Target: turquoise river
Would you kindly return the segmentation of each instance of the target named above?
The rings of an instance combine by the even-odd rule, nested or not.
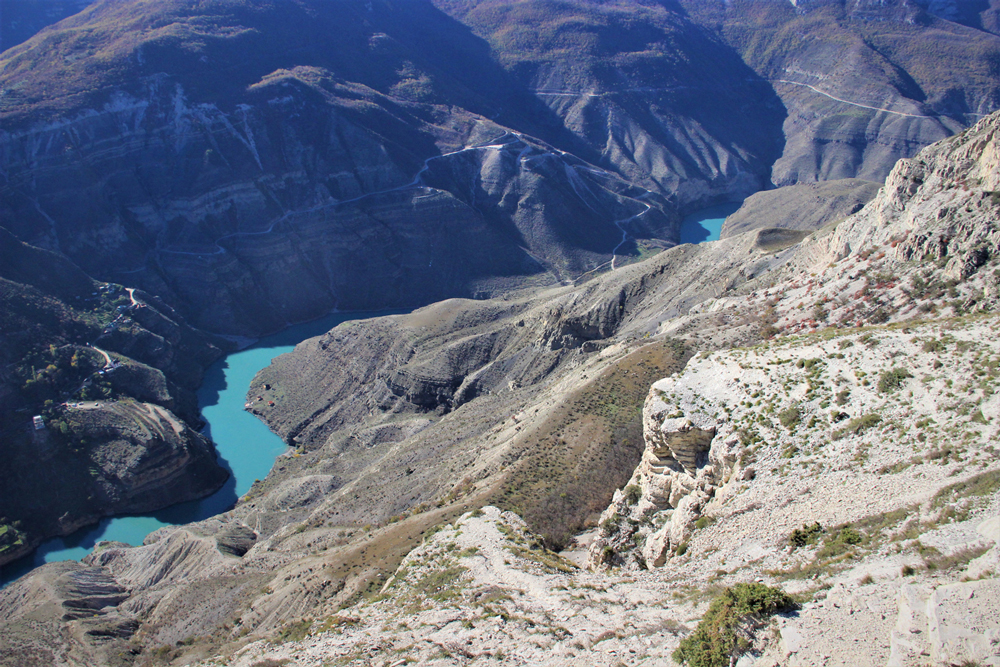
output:
[[[694,244],[718,240],[726,217],[732,214],[741,206],[741,202],[735,202],[716,205],[688,215],[682,220],[680,228],[680,242]]]
[[[277,356],[290,351],[300,342],[326,332],[341,322],[387,313],[334,313],[322,319],[290,327],[276,334],[261,339],[254,345],[224,357],[207,369],[203,384],[198,392],[199,404],[207,425],[203,432],[216,443],[220,464],[231,472],[231,477],[221,489],[208,498],[180,504],[149,514],[106,518],[96,525],[84,528],[71,535],[46,541],[31,555],[0,568],[0,587],[44,563],[82,559],[99,541],[116,541],[134,545],[141,544],[147,535],[161,527],[198,521],[226,511],[234,505],[238,497],[246,493],[255,479],[262,479],[268,474],[277,456],[286,451],[286,445],[259,420],[244,410],[247,389],[253,377]],[[728,203],[701,210],[684,218],[680,228],[681,243],[698,243],[717,240],[726,217],[740,207],[738,203]]]
[[[35,553],[0,568],[0,587],[44,563],[82,559],[99,541],[117,541],[139,546],[148,534],[162,527],[202,520],[228,510],[234,505],[238,497],[246,493],[254,481],[267,475],[278,456],[286,450],[286,445],[258,419],[244,410],[247,389],[253,377],[275,357],[292,350],[297,343],[322,334],[344,321],[388,314],[384,311],[376,313],[353,312],[333,314],[319,320],[292,326],[276,334],[261,339],[251,346],[222,358],[207,369],[198,397],[203,417],[208,424],[202,432],[215,442],[220,464],[232,473],[230,478],[220,490],[205,499],[175,505],[153,513],[106,518],[96,525],[86,527],[66,537],[51,539],[41,544]]]

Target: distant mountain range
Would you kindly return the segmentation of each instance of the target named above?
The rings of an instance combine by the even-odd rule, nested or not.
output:
[[[1000,63],[1000,38],[987,31],[992,14],[902,2],[876,3],[752,1],[738,2],[361,2],[135,2],[97,2],[1,55],[0,161],[7,176],[0,188],[0,211],[6,227],[23,241],[62,252],[95,278],[130,283],[167,299],[195,324],[218,331],[260,334],[331,309],[412,305],[450,296],[487,296],[521,285],[570,281],[620,256],[631,257],[677,242],[677,214],[716,201],[740,198],[771,185],[858,176],[879,182],[896,160],[967,125],[998,106],[996,66]],[[982,29],[940,19],[949,12]]]

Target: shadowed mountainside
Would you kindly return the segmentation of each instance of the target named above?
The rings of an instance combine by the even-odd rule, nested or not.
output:
[[[128,281],[178,304],[194,324],[257,334],[330,310],[418,304],[449,296],[489,295],[516,285],[572,279],[620,256],[673,242],[679,206],[751,193],[765,183],[779,137],[780,110],[773,103],[743,136],[721,118],[730,107],[773,98],[736,56],[680,15],[662,10],[642,18],[651,25],[622,44],[600,45],[591,62],[620,47],[641,60],[649,45],[665,40],[650,65],[623,64],[586,73],[601,88],[631,87],[670,62],[695,64],[663,69],[671,75],[654,83],[678,91],[667,114],[678,131],[661,129],[667,115],[627,120],[650,112],[647,104],[615,106],[615,120],[597,97],[602,116],[579,123],[590,111],[553,110],[536,90],[500,65],[490,45],[430,4],[335,3],[98,2],[3,55],[0,156],[8,177],[0,191],[0,210],[19,239],[63,251],[93,276]],[[585,128],[595,123],[614,126],[619,147],[602,156],[597,149],[608,137]],[[692,85],[709,78],[728,91],[720,108],[718,94]],[[699,58],[705,49],[719,51],[712,60]]]
[[[999,75],[1000,39],[996,35],[934,16],[913,1],[821,0],[793,3],[783,0],[681,1],[694,21],[718,31],[752,69],[773,85],[789,115],[784,121],[784,152],[773,166],[772,179],[776,185],[854,177],[881,182],[899,158],[913,156],[923,146],[946,137],[998,108],[1000,93]]]
[[[137,286],[176,305],[192,323],[212,330],[260,334],[331,310],[413,306],[448,297],[483,297],[526,286],[557,284],[676,242],[678,213],[715,201],[741,198],[768,185],[851,177],[881,180],[895,160],[949,134],[996,106],[995,57],[1000,37],[941,19],[903,1],[864,8],[831,0],[797,8],[777,0],[684,4],[532,0],[518,3],[414,2],[206,2],[133,0],[95,3],[2,55],[0,159],[7,177],[0,189],[0,210],[9,229],[23,241],[62,251],[92,276]]]
[[[205,367],[229,348],[229,343],[190,328],[178,314],[153,296],[94,281],[62,255],[23,244],[0,227],[0,435],[0,448],[5,464],[0,471],[0,482],[5,490],[0,499],[0,524],[16,527],[21,541],[0,547],[0,564],[13,560],[49,536],[67,533],[110,514],[146,511],[204,496],[218,488],[228,476],[217,464],[211,443],[195,430],[202,425],[195,395]],[[46,427],[37,431],[32,425],[32,416],[40,414]]]

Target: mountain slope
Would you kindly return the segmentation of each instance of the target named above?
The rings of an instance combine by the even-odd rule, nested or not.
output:
[[[241,664],[333,651],[349,660],[365,660],[371,651],[421,650],[447,624],[488,628],[494,637],[469,632],[476,659],[486,664],[497,651],[543,633],[568,665],[599,659],[603,641],[625,641],[633,598],[664,600],[665,615],[635,656],[658,665],[704,609],[709,586],[764,578],[811,601],[780,638],[757,632],[755,649],[781,660],[788,653],[837,655],[843,665],[910,651],[905,635],[892,632],[893,618],[907,618],[905,627],[931,627],[912,612],[926,597],[923,587],[964,586],[959,577],[988,577],[935,604],[957,619],[975,611],[962,601],[994,594],[997,549],[988,518],[995,515],[996,346],[989,342],[998,302],[993,191],[1000,117],[993,117],[897,166],[884,189],[865,208],[837,225],[776,252],[763,229],[709,244],[679,246],[579,285],[506,300],[450,300],[405,315],[348,323],[280,358],[255,381],[254,392],[268,392],[268,407],[254,408],[296,448],[228,514],[197,524],[161,530],[140,548],[106,547],[73,572],[50,565],[0,594],[0,608],[11,611],[0,632],[23,651],[39,645],[58,623],[40,607],[73,605],[74,592],[45,583],[56,578],[94,577],[128,592],[124,601],[68,626],[116,628],[116,640],[98,643],[75,635],[61,644],[85,655],[107,655],[131,644],[174,647],[129,658],[134,663],[220,659]],[[423,581],[425,558],[466,533],[495,534],[468,515],[449,540],[420,545],[433,527],[490,501],[521,510],[544,535],[534,536],[508,515],[508,542],[488,545],[482,558],[512,552],[489,576],[476,568],[477,553],[455,549],[446,580]],[[590,556],[596,563],[649,569],[595,580],[544,550],[583,524],[601,531]],[[678,346],[668,334],[705,348],[682,372],[654,385],[646,406],[644,452],[627,443],[642,401],[629,384],[676,368]],[[365,637],[394,617],[395,599],[424,623],[381,631],[385,642],[373,647]],[[603,520],[591,513],[597,488],[612,499]],[[481,619],[474,601],[488,592],[492,610]],[[614,414],[626,415],[617,437],[606,437]],[[784,334],[761,346],[719,350],[777,334]],[[634,464],[637,476],[631,491],[619,475]],[[932,635],[915,650],[944,651]],[[854,640],[864,634],[869,658],[858,654]],[[579,611],[609,604],[599,619]],[[794,632],[810,638],[809,644],[790,644]],[[614,587],[614,600],[589,587]]]
[[[426,659],[432,644],[476,664],[488,664],[497,651],[539,647],[557,664],[599,664],[626,649],[638,664],[661,664],[705,608],[704,588],[749,581],[778,584],[806,600],[800,612],[778,620],[781,634],[750,626],[745,631],[753,656],[779,663],[789,658],[843,665],[952,663],[992,659],[996,619],[984,617],[982,602],[996,599],[998,556],[997,373],[997,228],[993,196],[1000,117],[994,116],[896,166],[885,188],[861,212],[762,263],[760,255],[740,256],[743,279],[718,299],[710,297],[659,324],[659,331],[683,334],[690,340],[741,320],[760,333],[803,331],[751,347],[702,352],[682,372],[653,385],[644,412],[646,450],[631,483],[616,493],[590,549],[592,565],[625,567],[597,581],[543,550],[514,518],[485,508],[482,521],[473,513],[413,551],[379,595],[338,614],[334,603],[322,607],[323,622],[296,625],[307,637],[279,647],[256,641],[232,656],[237,665],[294,655],[307,661],[332,652],[347,661],[400,651]],[[349,423],[368,410],[351,414],[342,409],[365,396],[326,400],[340,389],[298,375],[319,364],[325,377],[338,377],[324,359],[356,358],[350,330],[337,331],[301,346],[265,374],[296,423],[302,400],[319,407],[296,437],[308,448],[335,435],[321,426],[331,413]],[[678,272],[666,272],[662,287],[654,278],[672,255],[736,256],[737,240],[761,239],[759,230],[723,242],[670,249],[650,261],[603,277],[589,294],[597,296],[619,280],[639,291],[624,291],[624,319],[608,342],[651,322],[641,302],[676,293]],[[409,439],[426,438],[436,425],[424,424],[419,436],[402,434],[374,472],[389,491],[397,478],[421,479],[434,459],[403,468]],[[535,399],[495,431],[497,443],[475,451],[480,459],[541,427],[551,404]],[[617,348],[597,338],[581,349],[578,371],[557,371],[564,401],[570,377],[593,373]],[[440,334],[428,326],[429,339],[399,331],[399,321],[374,325],[392,327],[404,357],[379,354],[392,367],[431,352],[425,346]],[[451,322],[490,308],[489,304],[446,303],[426,311],[412,326]],[[307,524],[312,544],[323,535],[322,519],[375,487],[348,482],[337,505],[317,511]],[[635,599],[662,601],[653,608],[673,614],[639,630],[629,614]],[[404,416],[398,401],[415,399],[383,372],[382,407]],[[439,419],[451,429],[473,417],[473,405],[495,401],[487,392]],[[399,622],[398,605],[406,604],[412,619],[374,645],[365,629]],[[453,338],[436,354],[438,378],[457,347]],[[447,579],[424,583],[429,562],[446,565]],[[579,318],[597,323],[602,310],[583,298]],[[829,327],[817,330],[817,309],[828,310]],[[531,310],[516,312],[530,336]],[[499,544],[489,524],[507,523]],[[488,594],[491,607],[481,611],[475,602]],[[487,379],[496,373],[488,363],[479,366]],[[456,493],[483,502],[473,489]],[[507,485],[520,471],[508,466]],[[568,428],[560,445],[574,443]],[[281,411],[268,419],[281,428]],[[442,460],[460,463],[449,450]],[[516,365],[500,365],[518,377]]]
[[[882,182],[899,157],[911,157],[925,145],[944,138],[998,108],[996,57],[1000,47],[997,36],[935,17],[910,0],[882,2],[827,0],[796,4],[778,0],[742,0],[731,2],[682,2],[695,21],[718,30],[754,71],[771,83],[788,112],[784,124],[785,146],[773,169],[772,180],[777,185],[852,177]]]
[[[912,24],[898,19],[923,10],[893,5],[865,12],[830,1],[800,10],[775,0],[691,6],[614,2],[427,3],[335,2],[129,2],[97,2],[2,55],[0,161],[7,176],[0,190],[0,213],[19,239],[63,252],[94,277],[131,283],[176,305],[192,323],[214,330],[258,334],[338,308],[413,306],[444,298],[494,295],[519,286],[564,283],[612,262],[676,243],[678,213],[716,200],[740,198],[767,185],[855,176],[881,181],[891,164],[995,107],[994,35],[932,17]]]
[[[195,430],[202,425],[194,393],[206,368],[228,344],[190,328],[174,311],[149,295],[94,281],[62,255],[23,244],[0,227],[0,433],[5,464],[0,475],[5,492],[0,499],[0,515],[5,529],[15,525],[20,537],[19,548],[0,547],[0,565],[15,559],[51,535],[65,535],[106,515],[158,509],[182,500],[201,497],[217,489],[228,475],[217,463],[210,441]],[[45,427],[38,430],[32,424],[32,416],[40,415]]]
[[[818,230],[830,223],[835,223],[858,211],[875,196],[880,188],[879,184],[859,179],[844,179],[814,183],[803,183],[757,193],[746,199],[738,210],[726,218],[720,236],[724,238],[745,232],[755,228],[779,228],[809,232]]]
[[[744,146],[732,134],[715,137],[685,121],[694,141],[671,152],[687,166],[662,186],[638,178],[634,165],[662,160],[655,151],[645,157],[602,160],[588,137],[572,134],[535,93],[497,64],[487,45],[430,4],[413,3],[397,8],[361,2],[273,4],[150,2],[96,3],[4,55],[0,160],[9,176],[0,194],[5,219],[20,239],[62,250],[93,275],[128,280],[179,305],[195,324],[258,334],[332,309],[422,304],[445,296],[488,294],[528,281],[568,280],[608,262],[616,253],[636,255],[635,238],[662,245],[675,237],[677,204],[753,191],[766,179],[768,157],[760,143]],[[680,26],[666,51],[692,61],[700,48],[717,47],[695,28]],[[743,90],[746,69],[732,57],[730,64],[713,71],[735,91]],[[666,202],[682,178],[694,189],[675,203]],[[681,70],[677,83],[706,72]],[[646,144],[646,130],[624,142]],[[653,143],[675,140],[660,130]]]

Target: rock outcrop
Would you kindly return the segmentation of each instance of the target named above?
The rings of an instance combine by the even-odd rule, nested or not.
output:
[[[678,551],[693,530],[693,525],[722,482],[731,474],[735,458],[730,452],[736,439],[716,441],[718,425],[714,418],[700,411],[684,412],[674,400],[664,398],[673,395],[674,381],[668,378],[654,384],[643,408],[643,436],[646,445],[642,460],[624,490],[616,492],[614,500],[600,518],[601,533],[590,546],[589,565],[595,568],[626,564],[653,567],[662,566],[670,553]],[[628,550],[637,547],[635,555],[629,559]]]

